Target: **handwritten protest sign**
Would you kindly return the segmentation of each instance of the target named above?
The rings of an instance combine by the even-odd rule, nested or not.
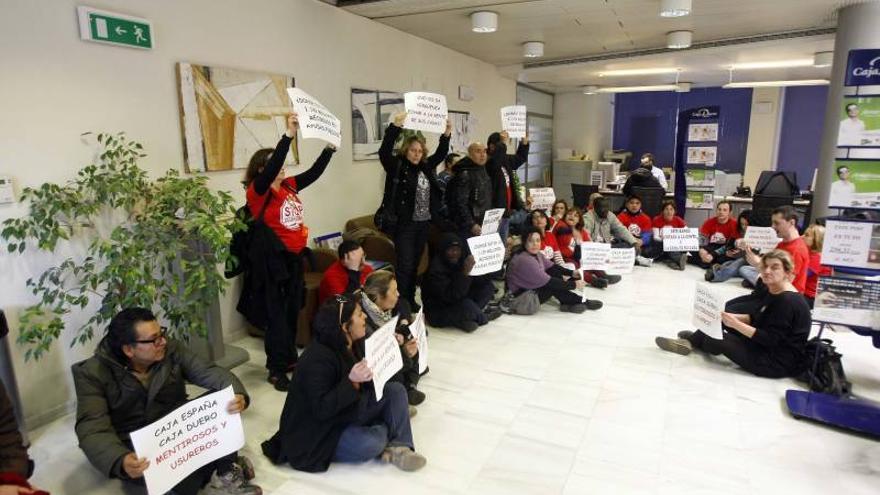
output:
[[[301,134],[305,138],[315,138],[323,140],[337,147],[341,145],[341,120],[335,116],[322,104],[299,88],[287,88],[288,95],[298,116]]]
[[[497,233],[504,212],[504,208],[498,208],[496,209],[490,209],[485,211],[481,228],[481,235],[485,235]]]
[[[446,99],[444,95],[425,92],[409,92],[404,94],[405,109],[407,113],[403,128],[438,133],[445,133],[448,112]]]
[[[771,227],[764,227],[748,226],[744,238],[744,242],[748,244],[751,248],[759,249],[763,253],[775,249],[778,244],[782,239],[778,237],[777,232]]]
[[[428,365],[428,347],[427,328],[425,323],[424,308],[421,308],[417,314],[413,322],[410,326],[410,330],[413,336],[417,340],[418,346],[418,365],[420,374],[424,373],[427,369]]]
[[[219,458],[241,449],[246,444],[240,415],[227,413],[228,404],[235,398],[231,385],[225,389],[188,402],[152,424],[131,433],[131,439],[137,456],[148,459],[150,464],[144,473],[148,494],[155,495],[166,493],[181,481],[199,468]]]
[[[607,267],[605,270],[608,274],[617,274],[615,275],[630,273],[632,272],[635,262],[635,248],[629,248],[627,249],[610,249]]]
[[[586,270],[606,270],[611,249],[611,245],[606,243],[590,242],[581,243],[581,267]]]
[[[533,188],[529,189],[529,196],[531,199],[533,210],[542,210],[546,211],[551,209],[556,199],[553,188],[546,187],[544,188]]]
[[[475,260],[475,264],[470,273],[471,276],[478,276],[490,273],[496,272],[502,268],[505,252],[505,247],[498,235],[492,234],[473,237],[467,239],[469,249]]]
[[[395,316],[387,323],[374,332],[365,342],[365,357],[368,366],[372,371],[376,400],[381,400],[385,383],[397,373],[403,366],[402,357],[398,343],[394,335],[399,317]]]
[[[663,245],[664,252],[675,252],[694,251],[699,250],[699,234],[697,228],[681,228],[665,227],[662,229]]]
[[[523,105],[514,105],[501,108],[502,130],[506,130],[511,138],[521,138],[525,137],[527,130],[527,108]]]
[[[876,247],[872,247],[872,237],[875,239],[880,238],[880,226],[869,223],[838,221],[828,220],[826,224],[826,230],[821,260],[823,265],[852,267],[876,269],[880,268],[880,258]]]
[[[694,298],[694,308],[692,320],[693,325],[711,337],[718,339],[722,339],[721,318],[721,313],[724,307],[724,302],[721,296],[707,283],[700,282],[696,286]]]

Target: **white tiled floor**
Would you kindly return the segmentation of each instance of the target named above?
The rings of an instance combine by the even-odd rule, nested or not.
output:
[[[267,494],[477,493],[482,494],[682,493],[877,494],[880,487],[880,442],[789,417],[782,397],[787,388],[801,388],[795,381],[757,379],[738,370],[728,361],[697,355],[682,357],[658,350],[652,338],[690,328],[690,306],[695,281],[702,279],[702,272],[690,266],[684,274],[660,266],[637,269],[619,284],[590,294],[606,302],[604,309],[580,315],[561,314],[552,303],[534,317],[506,316],[470,335],[451,329],[436,329],[431,332],[430,371],[419,385],[428,397],[413,422],[417,449],[430,459],[427,468],[410,475],[376,462],[361,465],[333,465],[328,473],[308,474],[270,465],[259,453],[259,444],[275,430],[284,398],[264,381],[262,342],[251,338],[238,343],[251,353],[251,361],[235,370],[252,394],[253,406],[244,414],[248,454],[257,464],[259,482]],[[70,416],[34,433],[31,451],[38,465],[35,483],[57,494],[121,494],[121,484],[104,480],[89,466],[76,445]],[[845,357],[845,366],[858,394],[880,401],[880,354],[867,339],[847,332],[831,335]],[[733,280],[720,287],[732,297],[745,292]]]

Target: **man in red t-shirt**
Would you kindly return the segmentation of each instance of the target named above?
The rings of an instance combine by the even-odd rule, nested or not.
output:
[[[619,220],[629,231],[633,237],[642,241],[642,246],[649,246],[652,235],[652,223],[651,218],[642,211],[642,202],[639,196],[634,194],[629,196],[625,204],[625,209],[617,215]],[[651,266],[653,260],[640,255],[636,256],[636,264],[643,266]]]
[[[329,298],[340,294],[353,292],[362,287],[367,276],[373,271],[372,267],[364,262],[365,252],[357,241],[343,241],[338,248],[339,260],[332,264],[324,273],[319,287],[318,300],[319,307]]]
[[[774,209],[771,216],[772,226],[782,240],[776,248],[786,251],[791,257],[794,264],[794,278],[791,283],[800,293],[804,293],[805,289],[810,256],[808,247],[799,233],[797,227],[797,214],[793,207],[786,205]],[[748,245],[744,243],[746,261],[750,265],[739,268],[739,272],[743,277],[754,285],[759,275],[758,268],[760,261],[760,256],[755,254]]]
[[[737,221],[731,217],[731,203],[727,201],[719,201],[716,206],[716,216],[708,219],[700,228],[700,249],[690,257],[690,262],[704,268],[710,268],[713,264],[727,261],[724,254],[729,243],[740,237]]]

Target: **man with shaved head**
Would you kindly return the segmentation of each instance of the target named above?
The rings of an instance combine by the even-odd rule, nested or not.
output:
[[[478,142],[469,144],[467,156],[458,162],[455,168],[456,172],[447,192],[450,216],[459,234],[464,239],[481,234],[481,225],[485,211],[492,208],[492,185],[485,166],[488,158],[486,145]]]

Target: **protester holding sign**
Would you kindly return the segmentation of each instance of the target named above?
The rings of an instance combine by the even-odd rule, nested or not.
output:
[[[602,302],[595,300],[582,300],[581,296],[570,291],[579,290],[585,286],[585,282],[581,280],[579,272],[566,269],[549,261],[541,251],[541,233],[536,227],[527,228],[523,234],[524,241],[522,250],[511,258],[509,265],[507,277],[507,285],[512,297],[515,298],[527,291],[534,291],[541,305],[553,296],[560,302],[560,312],[583,313],[586,309],[595,310],[602,308]]]
[[[611,244],[613,248],[636,248],[637,255],[642,247],[642,240],[635,237],[630,232],[610,210],[608,199],[600,196],[594,199],[593,209],[584,214],[584,228],[589,234],[592,241]],[[620,280],[620,275],[606,275],[610,285]]]
[[[735,277],[740,276],[739,271],[741,267],[747,265],[745,254],[747,243],[743,236],[755,227],[750,226],[751,210],[742,210],[738,217],[738,231],[741,237],[733,240],[729,240],[723,255],[729,260],[720,264],[716,263],[706,270],[704,277],[707,282],[723,282]],[[770,249],[764,249],[765,252],[771,250],[777,246],[774,243]],[[770,229],[773,233],[773,238],[776,238],[776,233],[771,227]],[[754,249],[754,246],[748,246],[748,249]]]
[[[651,244],[642,251],[643,256],[653,259],[655,261],[666,261],[667,266],[675,270],[684,271],[687,261],[687,252],[664,251],[663,246],[663,233],[665,228],[687,228],[686,222],[676,214],[675,201],[663,201],[661,208],[661,213],[652,219],[652,235]]]
[[[186,381],[215,392],[231,385],[236,395],[226,409],[231,413],[239,413],[248,407],[249,399],[241,382],[228,370],[204,361],[182,344],[167,337],[165,328],[160,326],[152,312],[143,308],[129,308],[121,311],[111,321],[106,335],[100,342],[93,357],[74,365],[72,369],[77,398],[76,431],[80,447],[94,467],[107,476],[142,485],[144,473],[154,460],[139,458],[133,451],[130,433],[163,417],[187,402]],[[234,453],[207,464],[175,486],[174,493],[195,495],[207,482],[206,494],[241,494],[258,495],[262,493],[259,487],[248,482],[255,475],[250,461]],[[178,445],[184,438],[176,438],[177,430],[169,431],[169,444]],[[187,454],[187,450],[182,450],[179,455]]]
[[[282,167],[293,138],[299,127],[297,115],[292,113],[287,120],[287,129],[274,150],[266,148],[255,152],[250,161],[245,176],[247,204],[251,216],[256,220],[251,227],[244,284],[238,307],[252,325],[265,330],[265,348],[268,379],[278,391],[285,391],[289,383],[286,373],[296,362],[295,338],[299,313],[305,292],[302,253],[307,244],[309,231],[304,222],[304,208],[298,194],[322,176],[336,148],[328,144],[310,169],[291,177],[286,177]]]
[[[498,307],[489,307],[495,291],[494,284],[486,277],[473,277],[469,275],[476,264],[473,256],[464,256],[461,239],[454,233],[444,233],[437,246],[436,253],[432,259],[422,285],[422,299],[427,320],[432,326],[439,327],[452,326],[468,332],[472,332],[502,315]]]
[[[409,404],[414,406],[422,403],[425,399],[425,394],[416,388],[420,377],[418,358],[418,343],[414,338],[408,327],[414,320],[409,306],[406,301],[399,298],[398,286],[393,272],[382,270],[372,274],[366,279],[361,296],[361,305],[367,316],[367,337],[387,323],[394,317],[398,317],[398,322],[395,333],[403,363],[402,369],[392,379],[401,383],[406,387]]]
[[[776,248],[788,252],[795,266],[795,276],[792,282],[794,286],[802,294],[806,288],[807,271],[809,264],[809,249],[800,235],[797,228],[797,214],[792,206],[783,206],[774,209],[771,214],[772,227],[782,240]],[[756,287],[759,274],[760,258],[748,244],[744,244],[746,264],[739,268],[739,275]]]
[[[548,227],[549,221],[548,217],[544,210],[536,209],[530,213],[531,226],[538,230],[541,236],[541,242],[540,249],[545,258],[560,266],[564,265],[565,261],[562,256],[558,241],[554,233],[549,231]]]
[[[406,112],[395,114],[385,133],[378,154],[386,175],[382,205],[376,215],[377,225],[387,234],[393,238],[397,259],[395,264],[401,296],[414,308],[418,307],[415,301],[415,291],[418,262],[426,245],[430,223],[443,220],[440,212],[442,192],[436,176],[436,168],[446,158],[451,134],[451,122],[447,119],[446,132],[440,136],[438,147],[433,155],[428,156],[424,141],[416,135],[405,138],[395,154],[394,146],[401,133]]]
[[[725,256],[729,242],[741,237],[737,222],[730,217],[731,209],[731,203],[727,201],[719,201],[716,205],[716,216],[706,220],[700,228],[700,248],[697,252],[691,253],[690,262],[706,269],[717,263],[723,263],[731,258]]]
[[[652,237],[652,221],[650,217],[642,212],[642,203],[641,199],[638,195],[632,194],[627,198],[624,210],[617,215],[619,221],[628,229],[635,239],[641,240],[643,246],[650,245]],[[639,255],[636,258],[636,264],[648,267],[652,265],[653,259]]]
[[[456,164],[454,177],[447,187],[447,193],[450,217],[459,235],[464,239],[482,234],[481,225],[485,212],[492,208],[492,186],[490,178],[486,170],[486,165],[488,158],[486,147],[479,142],[469,144],[467,157],[463,158]]]
[[[507,155],[507,148],[509,141],[508,132],[492,133],[487,140],[487,149],[489,157],[486,168],[492,182],[492,202],[494,208],[504,208],[504,214],[499,230],[502,240],[506,242],[509,232],[509,219],[512,213],[523,209],[523,203],[518,190],[515,179],[516,170],[528,161],[529,147],[528,133],[521,139],[514,155]]]
[[[310,472],[322,472],[327,470],[331,461],[357,463],[379,458],[405,471],[416,471],[426,464],[426,459],[414,451],[414,447],[405,387],[398,382],[386,382],[381,400],[377,401],[372,385],[372,373],[365,360],[364,340],[366,333],[366,317],[356,297],[341,295],[323,304],[314,318],[312,339],[302,356],[282,411],[278,432],[262,444],[262,452],[275,464],[287,463],[295,469]]]
[[[715,339],[698,330],[694,332],[686,331],[680,332],[677,339],[656,337],[656,344],[663,350],[686,355],[695,349],[714,355],[724,355],[746,371],[762,377],[777,378],[796,376],[805,369],[807,358],[805,349],[811,326],[810,310],[805,299],[789,281],[795,276],[794,262],[786,251],[774,250],[761,257],[760,266],[762,279],[766,285],[768,291],[759,307],[749,314],[721,312],[723,339]]]
[[[579,207],[571,207],[564,215],[563,219],[556,223],[555,232],[549,233],[555,236],[566,268],[575,269],[580,268],[581,252],[581,245],[586,242],[592,242],[589,233],[584,229],[583,212]],[[584,281],[595,288],[606,288],[609,283],[608,279],[609,275],[602,271],[587,270],[582,272]]]

